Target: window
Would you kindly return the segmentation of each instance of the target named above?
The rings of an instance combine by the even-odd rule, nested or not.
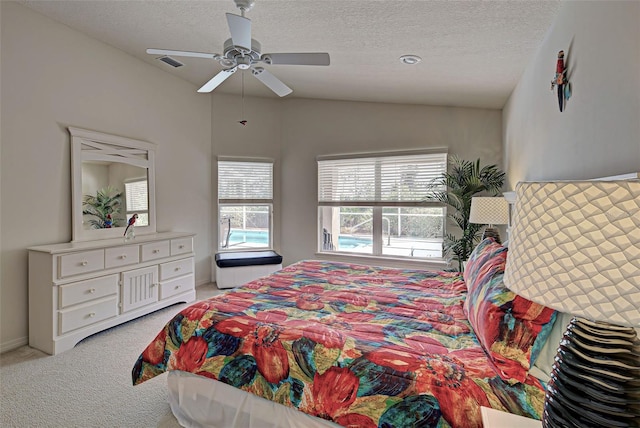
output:
[[[244,250],[272,248],[273,175],[273,162],[262,160],[229,160],[218,158],[218,188],[219,250]]]
[[[124,183],[125,191],[126,213],[126,218],[127,220],[135,213],[139,214],[135,224],[137,226],[149,226],[149,216],[147,183],[148,183],[146,178],[127,180]]]
[[[433,180],[446,171],[447,154],[430,152],[400,152],[381,155],[375,154],[359,157],[322,157],[318,159],[319,251],[349,253],[383,257],[441,258],[445,223],[446,210],[443,204],[429,199]]]

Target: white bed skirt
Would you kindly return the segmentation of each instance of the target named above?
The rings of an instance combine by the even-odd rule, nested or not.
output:
[[[169,394],[169,402],[172,412],[182,427],[247,428],[317,428],[340,427],[333,423],[301,412],[254,395],[215,380],[181,371],[169,371],[167,379]]]

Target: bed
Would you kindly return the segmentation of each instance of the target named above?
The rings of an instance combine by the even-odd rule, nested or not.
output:
[[[489,407],[537,419],[542,415],[545,382],[535,375],[535,365],[556,320],[557,312],[516,295],[501,283],[508,250],[488,237],[478,245],[469,259],[465,273],[401,269],[312,260],[299,261],[275,273],[218,296],[195,303],[174,316],[141,353],[131,373],[135,385],[167,372],[171,409],[182,426],[255,427],[330,427],[482,427],[480,407]]]

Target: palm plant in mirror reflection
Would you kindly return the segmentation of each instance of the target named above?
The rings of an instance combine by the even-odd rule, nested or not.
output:
[[[120,212],[122,193],[123,192],[112,186],[106,186],[96,192],[96,196],[90,195],[83,195],[83,215],[87,215],[92,217],[88,220],[91,229],[100,229],[114,227],[119,227],[121,220],[118,216]]]
[[[501,191],[505,178],[505,173],[495,165],[487,165],[480,168],[480,158],[474,162],[465,160],[456,156],[451,156],[449,160],[449,169],[432,183],[432,193],[429,198],[443,203],[454,210],[447,213],[447,217],[455,223],[461,230],[461,234],[447,233],[444,240],[444,247],[445,253],[458,262],[458,269],[463,272],[463,262],[467,260],[476,244],[479,242],[483,225],[469,222],[472,197],[481,194],[496,195]]]

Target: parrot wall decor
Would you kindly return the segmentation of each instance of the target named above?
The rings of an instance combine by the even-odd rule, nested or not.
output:
[[[557,86],[557,98],[560,112],[563,111],[567,101],[571,96],[571,89],[567,74],[567,70],[564,59],[564,50],[559,50],[556,63],[556,70],[554,78],[551,82],[551,91]]]

